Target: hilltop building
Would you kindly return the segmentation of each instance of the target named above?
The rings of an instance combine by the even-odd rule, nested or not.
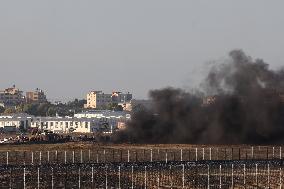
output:
[[[17,89],[15,85],[14,85],[10,88],[8,88],[0,91],[0,103],[2,103],[6,106],[14,106],[18,105],[22,103],[24,103],[25,99],[23,95],[23,92],[18,89]]]
[[[43,92],[44,91],[37,88],[35,91],[31,92],[26,92],[26,102],[29,103],[42,103],[47,102],[47,99],[45,93]]]

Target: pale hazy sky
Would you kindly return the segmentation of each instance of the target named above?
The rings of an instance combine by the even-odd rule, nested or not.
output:
[[[203,69],[206,62],[223,59],[230,50],[240,48],[252,56],[262,58],[274,68],[284,65],[284,0],[184,0],[142,0],[138,1],[130,0],[115,0],[111,1],[81,0],[74,1],[70,0],[2,0],[0,4],[0,89],[15,84],[23,90],[31,90],[38,87],[44,89],[50,99],[66,100],[76,97],[83,98],[89,90],[102,90],[110,93],[113,89],[132,92],[136,98],[146,98],[149,89],[171,86],[188,88],[197,84],[199,79],[203,77]]]

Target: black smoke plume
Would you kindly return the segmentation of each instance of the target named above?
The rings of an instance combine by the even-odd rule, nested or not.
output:
[[[284,95],[283,91],[284,87],[284,70],[274,71],[269,69],[269,65],[262,60],[258,59],[255,60],[248,56],[241,50],[234,50],[229,53],[230,61],[212,68],[202,85],[204,92],[188,93],[181,89],[167,88],[160,90],[154,90],[150,92],[150,97],[153,102],[153,108],[149,110],[144,108],[134,112],[131,120],[127,125],[126,129],[116,133],[114,139],[121,142],[144,143],[166,143],[219,144],[259,144],[280,143],[284,142],[284,107],[283,103]]]

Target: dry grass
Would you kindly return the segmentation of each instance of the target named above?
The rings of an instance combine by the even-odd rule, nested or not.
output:
[[[235,146],[227,145],[202,145],[180,144],[105,144],[101,143],[83,142],[67,142],[69,143],[51,144],[4,144],[0,145],[0,151],[45,151],[50,150],[48,151],[55,150],[67,150],[88,149],[103,149],[101,148],[110,149],[157,149],[155,148],[164,149],[180,149],[192,148],[199,147],[197,148],[207,147],[205,148],[213,147],[228,148],[232,147],[236,148],[241,147],[248,147],[245,145],[233,145]]]

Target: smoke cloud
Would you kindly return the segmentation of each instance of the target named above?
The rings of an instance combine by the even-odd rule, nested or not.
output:
[[[202,92],[189,93],[181,89],[167,88],[160,90],[154,90],[150,92],[150,97],[153,102],[153,108],[149,110],[143,109],[134,112],[131,120],[127,125],[125,130],[117,132],[113,140],[122,142],[143,143],[177,143],[208,144],[259,144],[280,143],[284,141],[284,105],[283,101],[284,97],[284,70],[278,70],[276,71],[269,69],[269,65],[260,59],[254,59],[247,55],[241,50],[234,50],[229,53],[229,61],[212,68],[202,84]]]

